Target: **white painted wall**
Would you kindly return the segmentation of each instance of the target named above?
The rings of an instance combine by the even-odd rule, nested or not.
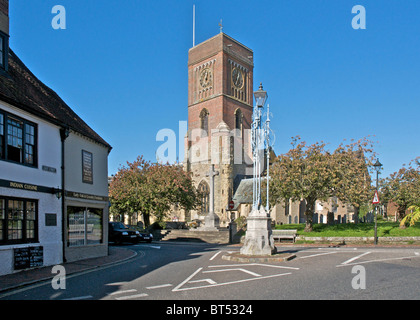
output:
[[[65,142],[65,180],[66,190],[75,192],[108,197],[108,150],[106,147],[99,144],[72,131]],[[93,184],[83,183],[82,178],[82,149],[93,154]]]

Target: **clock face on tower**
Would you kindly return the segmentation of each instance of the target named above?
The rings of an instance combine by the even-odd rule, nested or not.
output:
[[[243,74],[241,70],[235,67],[232,71],[232,81],[236,88],[240,89],[243,87],[244,83],[244,78]]]
[[[207,68],[203,70],[200,75],[200,84],[202,88],[205,88],[211,85],[212,81],[212,73],[210,69],[208,68]]]

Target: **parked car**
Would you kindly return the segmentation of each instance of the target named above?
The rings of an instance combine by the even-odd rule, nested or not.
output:
[[[130,229],[130,228],[121,222],[109,222],[109,241],[114,243],[121,244],[125,242],[136,243],[142,241],[151,242],[153,238],[152,234],[146,233],[142,233],[138,231]]]

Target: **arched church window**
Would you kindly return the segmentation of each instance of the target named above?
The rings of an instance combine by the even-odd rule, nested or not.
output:
[[[208,113],[207,109],[203,109],[200,114],[201,125],[202,133],[203,135],[208,136],[208,121],[209,111]]]
[[[239,133],[243,132],[242,131],[242,117],[243,119],[242,113],[240,109],[237,109],[235,112],[235,129],[239,130]]]
[[[209,213],[209,196],[210,194],[209,189],[209,185],[204,181],[203,181],[199,184],[198,189],[199,193],[201,197],[201,205],[200,212],[201,210],[201,215],[205,215]]]

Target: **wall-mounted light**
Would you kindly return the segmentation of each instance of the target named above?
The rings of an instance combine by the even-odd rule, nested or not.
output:
[[[62,190],[59,188],[53,188],[53,194],[58,198],[56,199],[61,199],[62,195]]]

